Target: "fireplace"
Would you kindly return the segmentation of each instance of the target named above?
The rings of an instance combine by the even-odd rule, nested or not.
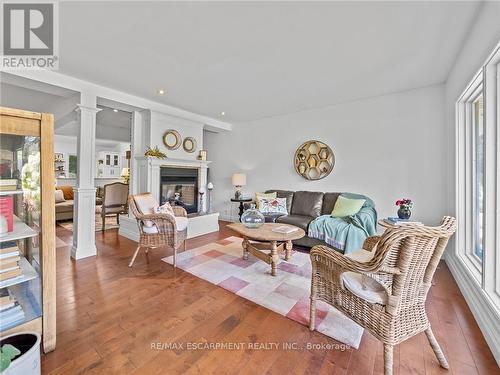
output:
[[[198,212],[198,182],[199,176],[197,168],[188,168],[160,167],[160,200],[161,204],[167,202],[184,207],[188,214]]]

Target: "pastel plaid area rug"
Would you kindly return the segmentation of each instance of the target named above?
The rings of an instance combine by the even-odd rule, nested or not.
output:
[[[208,281],[240,296],[254,302],[303,325],[308,326],[309,321],[311,266],[309,255],[304,253],[294,252],[289,261],[284,261],[282,253],[282,260],[278,267],[277,277],[271,276],[271,266],[250,254],[248,261],[242,258],[241,238],[235,237],[228,238],[181,253],[177,255],[177,267],[198,277]],[[338,341],[358,349],[363,332],[363,328],[329,305],[318,300],[317,305],[316,330]],[[161,259],[172,265],[172,256]]]

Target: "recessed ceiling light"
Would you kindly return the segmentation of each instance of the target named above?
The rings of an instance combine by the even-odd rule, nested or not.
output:
[[[164,95],[165,94],[165,90],[161,89],[160,89],[156,92],[160,95]]]
[[[113,112],[117,113],[118,111],[118,109],[113,109]]]
[[[221,112],[220,114],[221,116],[225,116],[225,112]]]

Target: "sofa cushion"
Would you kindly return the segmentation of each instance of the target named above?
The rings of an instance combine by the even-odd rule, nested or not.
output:
[[[320,216],[323,202],[323,192],[317,192],[299,191],[294,194],[293,202],[291,210],[291,215],[296,215],[309,216],[314,218]]]
[[[263,213],[265,220],[266,223],[272,223],[276,222],[276,220],[280,217],[284,216],[284,214],[280,213]]]
[[[261,209],[260,208],[259,204],[261,203],[259,202],[261,198],[276,198],[276,194],[275,192],[269,193],[266,192],[266,193],[257,192],[256,195],[255,202],[257,210]]]
[[[288,214],[288,212],[286,206],[286,198],[259,198],[259,211],[264,214],[265,213],[275,213]]]
[[[266,193],[276,192],[276,197],[279,198],[286,198],[286,199],[287,205],[286,203],[288,213],[291,213],[291,210],[293,201],[294,193],[293,191],[281,190],[267,190]]]
[[[337,200],[334,208],[331,214],[332,217],[345,217],[355,215],[360,211],[366,201],[365,199],[350,199],[340,196]]]
[[[72,200],[66,200],[66,201],[59,203],[55,204],[55,212],[58,213],[68,212],[72,212],[73,210],[74,201]]]
[[[278,223],[282,223],[289,224],[295,226],[296,226],[302,229],[307,233],[308,226],[309,224],[314,218],[310,216],[300,215],[287,215],[277,218],[276,221]]]
[[[56,186],[56,190],[61,190],[63,191],[64,199],[67,200],[73,200],[74,198],[74,196],[73,187],[68,185],[59,185],[61,186]]]
[[[323,215],[330,215],[333,210],[334,207],[338,197],[339,197],[341,193],[325,193],[323,197],[323,203],[321,213]]]
[[[55,196],[54,194],[55,199],[55,203],[58,203],[65,202],[65,200],[64,195],[62,190],[56,189],[55,192]]]

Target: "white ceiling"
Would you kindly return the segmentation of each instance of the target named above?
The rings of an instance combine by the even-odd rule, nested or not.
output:
[[[480,4],[473,2],[221,2],[174,3],[167,2],[60,2],[60,72],[212,117],[220,117],[221,110],[226,112],[225,120],[238,122],[287,113],[444,82]],[[160,88],[167,90],[167,95],[158,96],[155,91]]]

